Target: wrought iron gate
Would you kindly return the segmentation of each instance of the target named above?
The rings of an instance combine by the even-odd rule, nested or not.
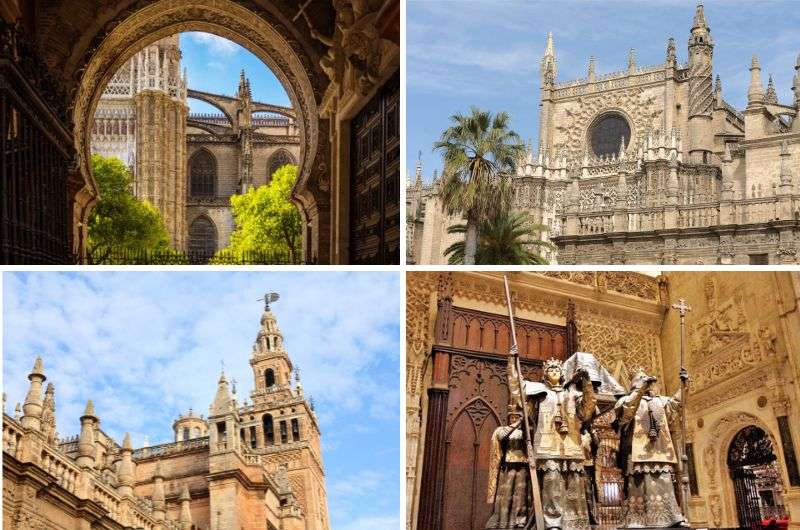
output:
[[[351,140],[350,225],[349,244],[350,264],[399,264],[400,221],[399,210],[400,182],[399,75],[394,75],[352,121]]]
[[[73,261],[69,244],[70,234],[70,216],[68,186],[68,173],[71,139],[56,113],[47,102],[55,97],[55,93],[41,93],[35,89],[45,85],[46,77],[41,72],[44,68],[35,61],[23,38],[20,28],[1,24],[0,29],[0,45],[7,54],[0,61],[0,217],[2,236],[1,264],[39,264],[68,263]],[[15,60],[24,57],[25,61]]]

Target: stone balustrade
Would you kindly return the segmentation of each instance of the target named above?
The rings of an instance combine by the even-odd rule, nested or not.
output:
[[[73,494],[78,494],[77,490],[81,474],[81,470],[74,462],[59,451],[45,445],[42,449],[40,457],[40,467],[55,478],[58,485]]]
[[[205,447],[209,447],[209,437],[205,436],[182,441],[166,443],[140,448],[133,451],[132,456],[133,460],[138,460],[155,457],[159,457],[172,454]]]
[[[3,423],[3,451],[17,459],[21,451],[21,443],[24,433],[21,426],[12,418],[4,414]]]
[[[800,209],[800,195],[764,197],[682,205],[667,205],[663,204],[634,208],[592,208],[573,213],[561,211],[559,215],[565,221],[555,236],[579,236],[617,232],[638,232],[669,229],[704,228],[725,225],[743,225],[792,220]]]

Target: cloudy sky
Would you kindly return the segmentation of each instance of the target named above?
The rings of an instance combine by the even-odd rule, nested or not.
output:
[[[151,445],[172,441],[171,421],[190,408],[207,415],[223,360],[228,376],[236,379],[240,402],[253,390],[253,376],[248,362],[263,306],[257,299],[266,291],[277,291],[282,298],[272,306],[292,360],[299,367],[306,396],[313,396],[320,422],[332,529],[396,529],[399,524],[399,278],[395,273],[309,273],[177,272],[165,273],[113,272],[47,273],[5,273],[3,277],[3,387],[8,396],[7,412],[12,414],[15,402],[24,402],[30,370],[37,353],[43,357],[47,379],[55,385],[57,428],[62,436],[78,434],[80,417],[87,399],[92,399],[103,429],[120,442],[125,432],[130,432],[135,447],[141,446],[146,435]]]
[[[675,37],[679,63],[687,61],[687,42],[697,0],[568,0],[550,1],[470,0],[407,0],[407,164],[413,175],[419,150],[427,177],[442,166],[440,156],[431,149],[454,112],[468,112],[471,105],[512,114],[512,127],[525,139],[538,143],[539,63],[548,31],[553,31],[558,64],[558,81],[585,77],[590,54],[596,57],[598,75],[627,68],[628,49],[635,47],[639,65],[663,64],[668,37]],[[745,108],[751,58],[754,53],[761,59],[763,83],[772,72],[781,102],[792,102],[791,86],[795,59],[800,51],[800,2],[793,0],[705,0],[705,10],[714,40],[714,75],[720,74],[725,99],[739,109]]]
[[[257,57],[245,48],[229,40],[212,34],[199,32],[180,33],[180,44],[183,55],[181,64],[187,68],[190,88],[225,95],[235,95],[238,89],[240,72],[243,68],[250,80],[254,100],[290,107],[290,101],[283,87],[269,68]],[[190,112],[207,112],[220,113],[218,109],[206,103],[189,98]]]

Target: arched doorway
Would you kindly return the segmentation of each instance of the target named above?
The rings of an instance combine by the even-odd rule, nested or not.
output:
[[[195,219],[189,227],[189,251],[188,256],[191,263],[196,264],[206,263],[213,256],[217,249],[217,242],[218,240],[216,228],[211,220],[204,215]]]
[[[327,122],[319,119],[318,103],[328,83],[327,77],[318,67],[319,51],[303,25],[289,25],[280,10],[269,2],[247,6],[231,0],[193,0],[187,1],[159,0],[119,13],[96,37],[87,51],[72,66],[76,73],[72,111],[74,140],[79,169],[93,183],[89,161],[91,131],[94,112],[104,88],[123,64],[139,50],[169,35],[189,31],[200,31],[224,37],[248,49],[272,71],[283,86],[291,103],[300,144],[298,183],[292,195],[308,225],[304,245],[312,245],[318,260],[328,261],[328,224],[319,220],[327,218],[329,205],[328,190],[322,190],[317,184],[318,178],[328,179]],[[82,206],[82,220],[84,225],[90,215],[93,200]]]
[[[734,491],[739,527],[750,528],[758,524],[761,520],[773,517],[780,518],[786,516],[782,496],[783,486],[777,466],[777,458],[770,438],[764,430],[751,424],[737,432],[728,449],[727,463]]]

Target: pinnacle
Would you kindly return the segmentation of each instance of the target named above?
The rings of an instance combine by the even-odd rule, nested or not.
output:
[[[123,449],[127,450],[131,450],[132,448],[130,434],[126,432],[123,443]]]
[[[751,64],[751,68],[760,68],[760,66],[759,61],[757,55],[754,54],[752,58]]]
[[[87,401],[87,402],[83,416],[93,416],[95,415],[95,411],[93,403],[91,399]]]
[[[32,373],[43,373],[43,361],[41,357],[37,355],[33,368]]]
[[[181,490],[181,492],[178,500],[181,501],[190,501],[191,499],[188,488],[185,484]]]

